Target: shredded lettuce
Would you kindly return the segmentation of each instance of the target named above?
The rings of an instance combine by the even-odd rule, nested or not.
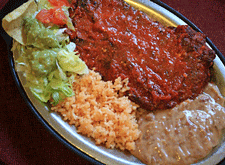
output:
[[[77,74],[83,74],[88,73],[88,68],[84,62],[80,59],[78,54],[74,51],[76,47],[75,43],[69,41],[69,36],[63,32],[67,29],[65,28],[60,28],[56,26],[50,27],[46,27],[33,16],[31,16],[24,19],[24,30],[26,37],[26,45],[22,45],[15,41],[13,45],[12,51],[17,54],[19,54],[19,58],[16,61],[16,71],[22,72],[27,81],[26,85],[31,91],[36,98],[45,103],[49,101],[54,105],[64,98],[73,96],[74,93],[71,87]]]
[[[36,17],[32,16],[29,16],[31,17],[26,17],[24,20],[24,30],[26,37],[26,45],[36,47],[34,48],[46,49],[55,48],[59,48],[66,45],[69,41],[69,36],[65,34],[64,35],[65,28],[63,29],[59,29],[59,27],[55,26],[50,28],[46,28],[41,22],[34,18]]]
[[[76,55],[76,52],[68,52],[65,50],[60,50],[60,52],[58,54],[57,59],[59,63],[59,64],[62,68],[65,71],[72,72],[80,74],[84,74],[88,73],[88,69],[85,63],[80,59],[78,55]]]
[[[35,48],[33,47],[20,45],[19,43],[15,43],[13,49],[14,52],[19,52],[20,56],[16,61],[16,67],[17,71],[22,71],[24,76],[26,77],[27,82],[26,86],[30,88],[31,92],[33,93],[36,98],[45,103],[52,99],[52,104],[57,104],[58,102],[66,97],[70,97],[74,95],[73,91],[71,87],[75,77],[74,73],[75,74],[83,74],[88,73],[88,68],[85,63],[81,60],[74,50],[75,48],[75,44],[71,42],[71,43],[61,48],[45,49]]]
[[[62,9],[63,10],[65,15],[67,18],[67,27],[71,30],[75,31],[75,29],[72,22],[71,18],[69,16],[69,10],[68,12],[69,7],[63,6]]]
[[[41,9],[48,9],[52,8],[52,7],[51,3],[47,0],[36,0],[38,7],[39,12]]]

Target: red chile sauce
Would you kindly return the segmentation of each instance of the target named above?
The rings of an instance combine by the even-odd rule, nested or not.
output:
[[[205,44],[205,35],[196,32],[187,26],[179,26],[176,28],[164,27],[158,23],[151,20],[148,16],[141,12],[132,8],[124,2],[119,0],[100,0],[98,1],[86,0],[74,2],[74,9],[69,13],[73,20],[76,30],[73,34],[69,33],[74,39],[81,57],[86,63],[90,69],[94,68],[103,76],[104,80],[115,80],[118,76],[123,79],[128,78],[129,82],[130,90],[128,94],[130,99],[137,103],[143,108],[149,110],[153,110],[170,108],[189,98],[194,98],[199,94],[210,79],[210,67],[215,56],[214,52],[207,48]]]

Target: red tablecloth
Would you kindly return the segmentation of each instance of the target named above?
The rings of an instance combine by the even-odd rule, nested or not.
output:
[[[0,10],[3,8],[8,1],[9,0],[0,0]]]
[[[0,79],[1,77],[0,86],[0,108],[1,106],[0,115],[0,159],[7,164],[74,164],[78,165],[91,164],[86,160],[76,154],[67,148],[45,129],[41,123],[40,123],[27,106],[20,94],[16,86],[11,73],[7,55],[7,45],[1,36],[0,41]],[[178,11],[185,16],[200,28],[212,41],[223,54],[225,54],[225,45],[224,47],[225,39],[225,0],[200,0],[196,1],[180,0],[173,1],[169,0],[161,0]],[[0,0],[0,9],[6,1],[7,0]],[[9,0],[10,4],[15,0]]]

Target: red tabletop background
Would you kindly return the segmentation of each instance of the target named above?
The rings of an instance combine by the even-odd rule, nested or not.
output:
[[[72,151],[65,146],[52,135],[37,119],[28,107],[19,92],[17,88],[11,73],[8,58],[7,45],[2,36],[0,38],[0,113],[0,159],[3,163],[11,165],[18,164],[22,165],[29,164],[59,164],[61,165],[66,164],[87,165],[92,164]],[[221,52],[224,56],[225,54],[225,0],[199,0],[195,1],[187,0],[160,0],[178,11],[191,21],[206,34]],[[3,7],[8,0],[0,0],[0,9]],[[13,4],[16,0],[9,0],[9,3]]]

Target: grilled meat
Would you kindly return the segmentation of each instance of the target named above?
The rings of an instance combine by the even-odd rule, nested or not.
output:
[[[86,63],[90,69],[94,68],[103,76],[104,80],[114,80],[119,76],[123,79],[128,78],[130,89],[128,95],[130,99],[137,103],[143,108],[149,110],[154,110],[170,108],[189,98],[195,98],[202,90],[210,79],[210,67],[212,66],[215,53],[205,45],[206,39],[205,35],[195,31],[188,26],[183,25],[176,27],[165,27],[158,23],[152,20],[145,14],[137,10],[130,6],[122,0],[84,0],[82,1],[74,1],[74,9],[69,13],[72,19],[76,30],[72,35],[76,44],[81,57]]]

